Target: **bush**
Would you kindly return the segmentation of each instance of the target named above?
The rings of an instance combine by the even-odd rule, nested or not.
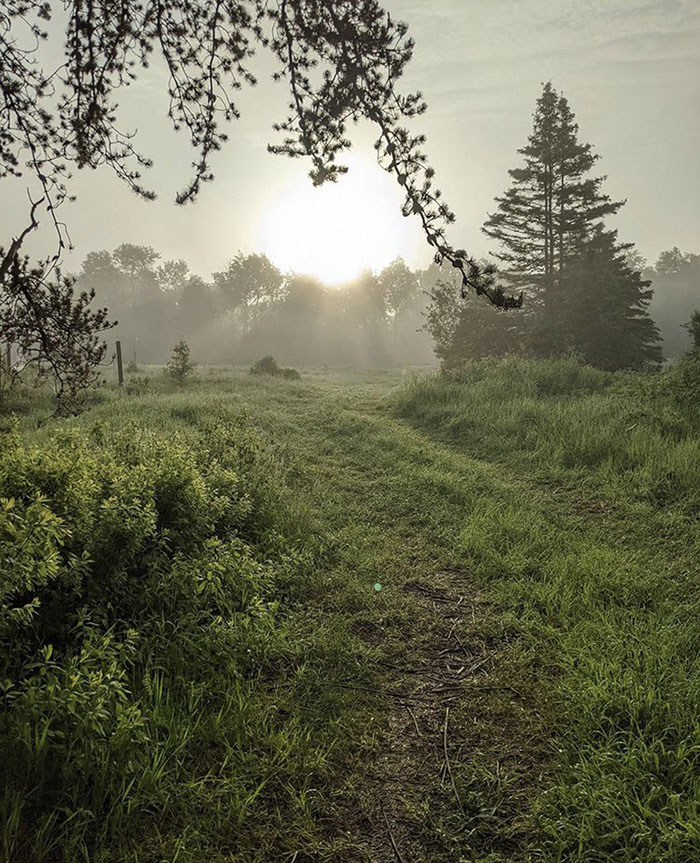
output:
[[[272,355],[267,355],[255,363],[250,369],[250,374],[283,377],[287,379],[297,380],[301,380],[301,375],[296,369],[280,367]]]
[[[167,372],[171,378],[179,385],[183,384],[193,375],[196,364],[192,362],[188,344],[182,339],[174,348],[172,352],[171,358],[167,365]]]
[[[279,533],[280,499],[269,460],[257,437],[245,426],[216,419],[202,427],[167,433],[134,426],[115,432],[105,423],[93,423],[91,430],[60,430],[37,446],[24,443],[14,427],[0,432],[0,762],[3,772],[0,807],[6,825],[0,847],[6,859],[54,860],[57,847],[66,852],[60,859],[85,859],[78,850],[106,840],[132,817],[168,798],[186,762],[217,741],[206,717],[218,716],[221,736],[240,734],[237,710],[247,710],[246,684],[275,665],[285,638],[278,609],[294,585],[306,583],[313,552]],[[239,687],[240,707],[231,708],[231,687]]]
[[[696,310],[685,327],[689,332],[693,341],[693,347],[682,357],[673,370],[672,385],[673,393],[677,402],[684,406],[697,407],[700,403],[700,310]]]
[[[281,369],[272,355],[266,355],[255,363],[250,369],[249,373],[253,375],[267,375],[276,376],[281,374]]]

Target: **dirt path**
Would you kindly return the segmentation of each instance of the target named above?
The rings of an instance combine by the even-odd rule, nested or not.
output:
[[[474,620],[478,594],[460,572],[441,572],[428,584],[415,581],[406,583],[404,590],[420,607],[418,617],[422,624],[404,655],[393,656],[384,662],[387,691],[394,692],[395,708],[390,715],[381,753],[367,773],[368,798],[379,801],[380,815],[367,813],[364,834],[364,847],[369,859],[382,863],[393,860],[426,859],[424,822],[420,816],[433,798],[447,794],[458,806],[462,805],[452,766],[450,751],[453,741],[450,735],[449,714],[465,688],[491,660],[491,655],[471,639],[465,644],[456,629],[464,636],[466,619]]]
[[[494,859],[525,860],[524,837],[516,830],[497,839],[490,821],[517,818],[523,803],[524,786],[506,788],[506,781],[527,761],[530,768],[534,749],[523,740],[525,698],[513,685],[500,683],[496,670],[508,645],[492,642],[488,636],[488,606],[464,572],[440,570],[428,581],[408,581],[402,588],[414,610],[415,629],[408,634],[404,649],[382,660],[384,691],[393,702],[376,759],[368,764],[362,780],[363,804],[351,827],[359,850],[372,863],[440,861],[476,859],[461,854],[467,844]],[[484,792],[490,784],[491,812],[483,812]],[[495,731],[494,718],[501,724]]]
[[[284,424],[280,431],[294,468],[291,481],[299,481],[315,515],[327,526],[335,544],[342,549],[338,577],[352,586],[349,596],[334,599],[335,610],[346,615],[352,605],[350,630],[367,644],[378,672],[371,690],[358,686],[357,696],[368,701],[375,720],[370,731],[376,741],[372,753],[339,778],[333,799],[328,804],[324,848],[298,852],[293,862],[330,861],[337,863],[483,863],[527,861],[529,834],[521,821],[541,777],[543,731],[526,682],[516,686],[512,635],[460,562],[460,532],[473,485],[490,469],[388,416],[374,394],[359,399],[346,390],[329,400],[308,399],[295,405],[295,412],[268,414],[262,428]],[[377,580],[385,587],[371,610],[357,592],[368,598]],[[348,690],[358,684],[348,675]]]

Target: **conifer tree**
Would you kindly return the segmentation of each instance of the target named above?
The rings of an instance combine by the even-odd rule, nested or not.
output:
[[[562,288],[565,298],[556,337],[562,349],[576,352],[588,363],[607,370],[630,369],[640,370],[662,362],[662,353],[659,344],[659,331],[647,310],[652,296],[651,283],[630,267],[626,260],[626,246],[616,243],[616,231],[601,230],[596,236],[587,241],[578,258],[570,264],[566,271]]]
[[[589,144],[578,141],[578,125],[566,98],[547,83],[537,102],[527,146],[518,151],[524,158],[524,166],[509,171],[513,184],[497,201],[498,208],[484,223],[483,231],[500,245],[494,256],[500,263],[499,274],[503,280],[527,294],[527,347],[537,355],[556,355],[575,350],[592,364],[605,368],[638,368],[660,361],[659,334],[647,311],[652,294],[646,281],[626,263],[633,245],[618,243],[617,232],[605,227],[605,219],[619,211],[625,201],[614,201],[601,190],[606,177],[589,175],[598,158]]]
[[[590,178],[586,176],[598,159],[590,144],[581,144],[577,139],[578,127],[567,100],[547,82],[537,103],[533,119],[533,129],[526,146],[517,151],[524,157],[524,166],[508,171],[513,181],[503,196],[495,199],[499,208],[484,222],[483,231],[501,246],[494,256],[500,263],[499,273],[505,281],[520,289],[548,309],[556,303],[563,272],[569,259],[576,259],[584,242],[594,234],[606,216],[616,213],[625,202],[614,202],[600,190],[605,177]]]

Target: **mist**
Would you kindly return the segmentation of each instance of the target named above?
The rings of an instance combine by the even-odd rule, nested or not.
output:
[[[76,284],[78,290],[95,291],[95,304],[106,307],[117,325],[109,331],[112,344],[119,340],[130,367],[136,370],[140,364],[166,364],[174,343],[186,340],[197,363],[229,365],[249,364],[269,354],[286,363],[309,365],[424,365],[434,363],[432,341],[424,326],[429,290],[437,276],[433,270],[414,272],[399,258],[377,273],[367,270],[350,283],[327,285],[311,275],[282,274],[264,254],[236,254],[223,271],[213,273],[208,281],[192,273],[184,260],[164,261],[149,247],[122,244],[114,250],[90,253],[84,261]]]
[[[0,863],[682,863],[700,861],[700,12],[696,0],[3,0],[0,20]]]

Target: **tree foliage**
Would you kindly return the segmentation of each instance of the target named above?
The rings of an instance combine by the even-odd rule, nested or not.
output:
[[[480,303],[474,295],[467,296],[462,303],[458,302],[460,290],[459,285],[449,273],[438,270],[427,279],[428,304],[425,313],[424,327],[433,339],[435,353],[445,370],[451,370],[462,366],[465,362],[523,352],[523,317],[510,315],[489,305]]]
[[[605,370],[642,369],[659,364],[662,360],[658,328],[647,311],[652,295],[651,282],[627,265],[625,253],[616,243],[614,232],[602,231],[584,246],[579,257],[571,262],[564,274],[563,290],[567,301],[556,309],[558,313],[550,323],[554,327],[549,334],[536,333],[534,339],[543,338],[547,349],[561,355],[572,350],[590,364]]]
[[[408,268],[403,259],[397,258],[382,271],[379,284],[385,305],[393,321],[395,334],[400,317],[405,309],[409,308],[411,304],[415,299],[419,289],[418,276]]]
[[[32,266],[28,257],[19,255],[17,244],[6,252],[0,250],[0,343],[14,348],[7,353],[6,365],[0,384],[7,389],[19,381],[38,383],[50,378],[55,386],[58,414],[74,413],[78,410],[86,390],[96,383],[99,376],[97,368],[104,358],[107,348],[100,334],[110,328],[106,309],[91,310],[94,291],[75,293],[75,279],[65,276],[48,260]]]
[[[683,252],[675,247],[661,253],[656,263],[645,271],[645,276],[653,281],[654,295],[650,308],[659,326],[663,340],[664,354],[670,358],[678,358],[691,346],[685,323],[697,307],[700,294],[700,255],[689,252]]]
[[[46,0],[8,0],[0,14],[0,174],[20,174],[25,160],[38,179],[64,244],[55,209],[68,194],[68,166],[93,167],[106,164],[140,196],[155,196],[143,183],[142,172],[152,162],[136,149],[134,139],[119,128],[118,90],[134,81],[155,55],[160,55],[168,70],[169,113],[175,129],[185,129],[197,154],[191,177],[176,199],[181,203],[195,199],[202,183],[212,179],[211,159],[227,139],[223,124],[239,116],[234,96],[242,86],[255,84],[250,62],[256,47],[263,47],[277,59],[276,79],[286,79],[291,95],[288,114],[275,126],[283,138],[268,149],[294,157],[311,157],[313,183],[334,180],[347,169],[337,159],[349,146],[347,125],[365,118],[377,127],[376,151],[380,164],[394,175],[405,193],[403,213],[418,216],[438,262],[447,261],[459,271],[464,292],[470,287],[501,307],[518,306],[464,250],[452,248],[445,231],[455,217],[434,185],[434,173],[423,150],[424,138],[409,131],[405,123],[427,109],[421,93],[402,94],[396,86],[414,50],[405,24],[396,21],[374,0],[124,0],[118,4],[108,0],[68,1],[64,63],[50,75],[42,69],[36,49],[24,47],[26,34],[38,42],[47,38],[46,25],[53,11]]]
[[[617,232],[606,227],[605,219],[619,211],[624,202],[611,200],[601,189],[605,178],[588,176],[597,159],[590,144],[578,142],[578,126],[567,100],[547,82],[537,102],[528,144],[518,151],[524,158],[524,165],[509,172],[513,183],[503,196],[497,198],[498,209],[486,219],[482,230],[499,245],[493,255],[500,262],[500,274],[509,285],[524,290],[530,299],[521,347],[538,356],[563,355],[573,351],[600,368],[641,368],[660,361],[659,334],[647,311],[651,300],[650,283],[633,267],[633,245],[618,242]]]
[[[239,313],[244,330],[249,330],[282,295],[284,279],[280,271],[268,258],[265,254],[251,254],[246,256],[239,251],[224,271],[213,274],[214,285],[219,292],[226,308]]]

